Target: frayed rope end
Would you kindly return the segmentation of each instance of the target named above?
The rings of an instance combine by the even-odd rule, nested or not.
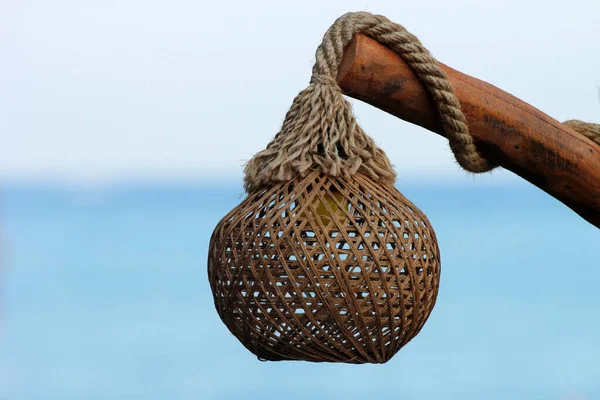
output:
[[[245,191],[250,192],[281,182],[286,182],[298,176],[302,176],[316,169],[320,169],[324,174],[349,178],[359,171],[374,180],[384,183],[394,183],[396,174],[385,152],[376,146],[374,142],[357,124],[350,104],[343,96],[335,80],[327,76],[315,75],[307,88],[298,94],[286,116],[281,129],[265,149],[256,154],[246,165],[244,183]]]

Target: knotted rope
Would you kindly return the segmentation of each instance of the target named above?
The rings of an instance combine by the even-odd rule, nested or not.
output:
[[[375,15],[365,12],[346,13],[336,20],[326,33],[316,52],[316,59],[309,86],[297,95],[285,117],[282,127],[265,149],[257,153],[246,165],[244,183],[246,191],[250,192],[304,175],[319,168],[324,174],[349,178],[358,171],[375,181],[393,184],[396,174],[387,156],[361,128],[357,123],[350,104],[344,97],[335,79],[346,45],[359,33],[370,37],[389,47],[403,59],[421,81],[433,99],[454,156],[461,167],[468,171],[476,173],[489,171],[495,167],[480,155],[475,146],[459,101],[447,76],[436,60],[414,35],[401,26],[380,15]],[[567,121],[570,127],[600,144],[600,125],[588,124],[578,121]]]
[[[337,19],[325,34],[322,42],[316,52],[316,59],[309,86],[295,98],[290,109],[286,115],[281,129],[265,149],[256,154],[245,166],[245,187],[248,192],[283,181],[288,181],[313,169],[321,169],[323,173],[334,176],[349,177],[359,171],[376,181],[393,183],[396,175],[386,155],[362,129],[357,123],[350,104],[344,97],[336,81],[336,75],[346,46],[358,32],[375,39],[389,47],[402,57],[424,84],[435,103],[452,150],[459,164],[469,172],[484,172],[494,168],[477,151],[458,100],[444,71],[417,38],[400,25],[392,22],[385,17],[364,12],[346,13]]]

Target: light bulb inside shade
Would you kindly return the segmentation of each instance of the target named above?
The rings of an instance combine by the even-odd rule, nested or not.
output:
[[[317,197],[315,201],[316,210],[324,226],[328,226],[335,217],[341,224],[346,222],[347,215],[349,208],[349,202],[342,193],[333,188],[322,197]]]

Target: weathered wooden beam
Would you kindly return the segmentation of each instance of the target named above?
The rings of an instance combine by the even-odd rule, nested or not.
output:
[[[479,149],[486,158],[517,174],[561,201],[595,226],[600,228],[600,146],[532,106],[492,85],[462,73],[442,64],[454,88],[468,122],[469,127]],[[338,74],[338,82],[345,94],[366,102],[404,120],[421,126],[440,135],[444,135],[436,110],[424,87],[405,62],[390,49],[374,40],[358,34],[346,49]]]

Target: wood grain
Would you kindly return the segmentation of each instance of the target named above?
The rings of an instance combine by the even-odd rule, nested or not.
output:
[[[492,85],[462,73],[442,64],[454,88],[468,121],[469,127],[479,149],[486,158],[517,174],[561,201],[595,226],[600,228],[600,146],[567,127],[529,104]],[[358,34],[346,49],[338,74],[338,82],[345,94],[366,102],[404,120],[421,126],[440,135],[444,135],[436,110],[424,87],[404,61],[390,49],[374,40]]]

